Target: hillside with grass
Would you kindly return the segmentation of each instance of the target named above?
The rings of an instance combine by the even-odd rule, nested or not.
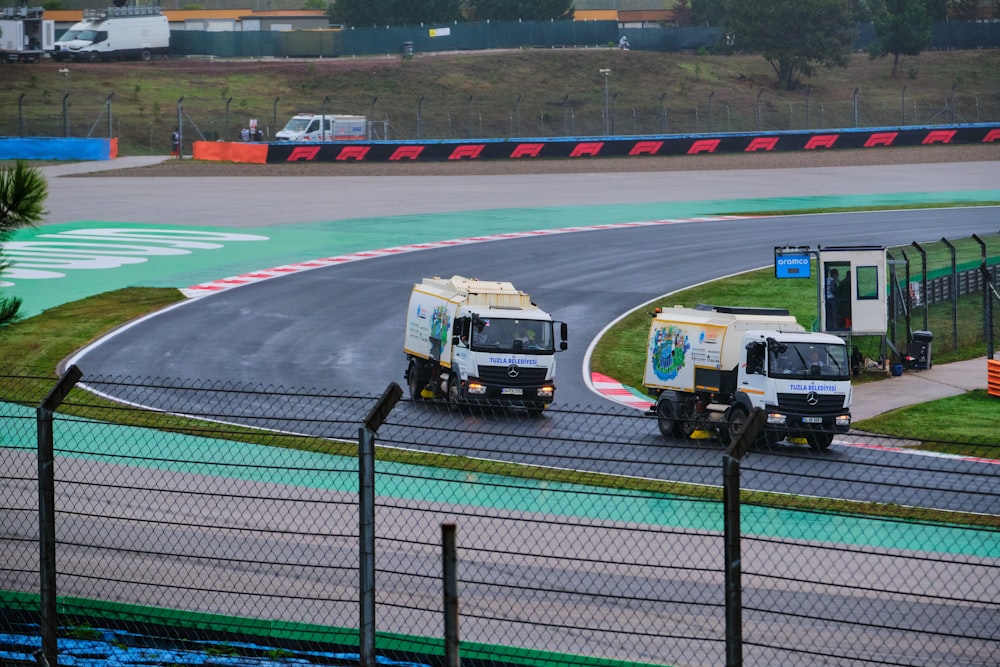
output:
[[[1000,121],[1000,51],[929,52],[904,59],[902,78],[891,78],[891,62],[855,54],[847,68],[822,69],[795,90],[776,90],[772,68],[760,56],[731,56],[622,51],[615,49],[526,50],[421,54],[409,60],[397,56],[301,60],[231,60],[180,58],[150,62],[45,63],[4,66],[0,92],[0,136],[117,136],[122,154],[158,154],[168,152],[170,131],[181,121],[187,137],[238,141],[240,128],[254,119],[269,137],[297,112],[361,114],[375,121],[378,138],[406,139],[424,138],[589,136],[603,134],[606,111],[610,135],[668,134],[927,124]]]

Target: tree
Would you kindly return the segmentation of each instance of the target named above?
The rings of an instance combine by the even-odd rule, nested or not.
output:
[[[691,9],[692,21],[694,25],[719,26],[725,25],[726,12],[725,7],[725,0],[691,0]]]
[[[881,11],[875,16],[873,24],[876,38],[869,47],[869,57],[873,60],[891,53],[894,57],[891,75],[894,79],[899,73],[901,55],[917,55],[930,45],[932,40],[932,19],[924,0],[883,0]]]
[[[816,65],[845,67],[858,32],[852,0],[726,0],[726,29],[734,35],[734,48],[747,52],[759,52],[772,67],[777,75],[777,85],[782,88],[793,88],[797,83],[797,75],[811,76]]]
[[[674,5],[673,12],[674,21],[678,26],[683,27],[692,26],[692,13],[689,0],[677,0],[676,4]]]
[[[328,12],[333,22],[356,26],[393,25],[415,25],[428,22],[454,21],[461,18],[461,0],[336,0]]]
[[[3,250],[2,243],[8,240],[11,234],[18,229],[37,224],[45,213],[43,205],[47,195],[47,184],[38,170],[30,167],[25,162],[18,160],[13,167],[0,169],[0,274],[8,267],[9,263],[3,261]],[[0,298],[0,327],[17,320],[21,302],[20,297]]]
[[[574,10],[573,0],[468,0],[468,5],[470,12],[470,19],[477,21],[528,20],[573,19]]]

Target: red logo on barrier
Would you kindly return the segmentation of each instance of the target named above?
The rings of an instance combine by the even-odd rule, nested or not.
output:
[[[597,156],[603,148],[604,142],[587,142],[577,144],[570,153],[570,157]]]
[[[876,133],[871,135],[865,142],[864,147],[872,147],[880,145],[891,146],[898,135],[898,132],[887,132],[883,133]]]
[[[653,155],[657,154],[663,145],[663,141],[639,141],[629,151],[629,156],[642,155],[644,154]]]
[[[517,145],[510,155],[510,158],[531,157],[537,157],[545,145],[542,143],[529,143],[527,144],[521,144]]]
[[[832,135],[818,135],[811,137],[804,147],[804,149],[829,148],[833,148],[839,136],[837,133]]]
[[[366,146],[350,146],[343,148],[336,158],[336,161],[344,161],[352,159],[359,161],[364,160],[371,147]]]
[[[709,140],[699,140],[694,142],[687,153],[690,155],[701,153],[703,152],[714,153],[722,141],[718,139]]]
[[[416,145],[412,146],[398,146],[389,158],[390,161],[400,161],[404,159],[414,160],[418,159],[425,147],[422,145]]]
[[[991,143],[995,141],[1000,140],[1000,129],[994,129],[989,132],[983,140],[983,142]]]
[[[314,160],[320,150],[320,146],[305,146],[294,148],[287,159],[287,161],[310,160],[308,161]]]
[[[773,151],[778,142],[778,137],[757,137],[752,140],[745,150],[745,152],[754,152],[762,149],[768,151]]]
[[[480,144],[474,144],[472,145],[465,145],[456,147],[448,158],[450,160],[458,160],[465,158],[475,159],[479,157],[486,145]]]
[[[943,143],[947,144],[951,142],[958,130],[938,130],[929,132],[922,142],[923,145],[927,145],[937,143]]]

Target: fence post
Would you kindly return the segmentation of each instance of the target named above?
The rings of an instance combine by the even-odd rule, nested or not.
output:
[[[766,423],[765,413],[758,408],[745,422],[723,458],[724,542],[725,592],[725,613],[726,667],[742,667],[742,605],[740,499],[740,462]]]
[[[983,318],[983,330],[984,340],[989,341],[992,335],[991,326],[991,322],[986,320],[986,315],[989,310],[991,295],[989,289],[990,284],[988,280],[990,275],[988,271],[982,271],[982,276],[984,281],[982,290],[983,296],[982,300]],[[972,238],[978,243],[981,249],[981,265],[986,268],[988,258],[987,245],[978,235],[972,233]]]
[[[375,471],[374,467],[375,457],[374,439],[378,430],[402,395],[402,390],[397,383],[391,382],[366,417],[363,425],[359,430],[359,621],[359,667],[376,667],[375,645]]]
[[[452,523],[444,523],[442,527],[444,607],[445,667],[459,667],[460,663],[459,652],[459,613],[457,579],[456,525]]]
[[[959,344],[958,337],[957,313],[959,292],[958,293],[956,247],[943,236],[941,240],[950,251],[951,265],[950,284],[951,282],[952,331],[953,350],[958,348]]]
[[[930,303],[928,294],[927,267],[927,254],[924,248],[917,242],[915,241],[910,244],[921,254],[921,292],[923,307],[923,330],[929,330],[929,312]]]
[[[39,662],[54,667],[58,665],[56,598],[57,600],[56,559],[54,453],[53,414],[82,376],[80,369],[72,364],[36,409],[38,457],[40,586],[41,618],[41,646]]]

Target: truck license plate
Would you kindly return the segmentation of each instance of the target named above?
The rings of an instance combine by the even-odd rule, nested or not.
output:
[[[505,387],[501,389],[501,395],[523,395],[523,388],[515,388]]]
[[[822,417],[807,417],[809,416],[801,418],[803,423],[818,424],[822,424]]]

